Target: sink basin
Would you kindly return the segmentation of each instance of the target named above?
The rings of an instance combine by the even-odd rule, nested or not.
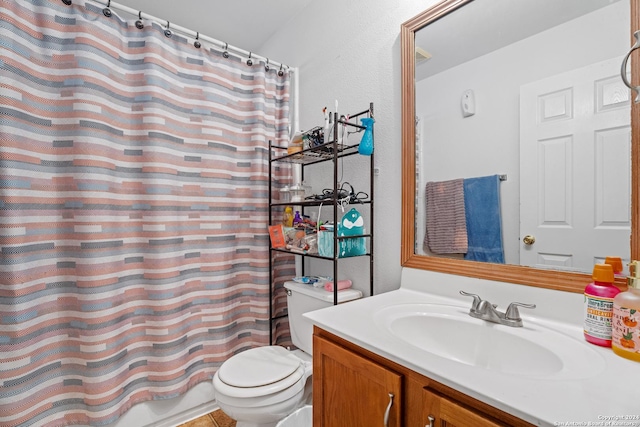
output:
[[[604,359],[590,345],[568,335],[525,318],[523,327],[510,327],[474,318],[468,315],[468,308],[439,304],[400,304],[383,308],[374,313],[374,322],[400,344],[407,345],[433,355],[458,363],[505,374],[529,377],[543,377],[551,379],[581,379],[596,375],[605,368]]]

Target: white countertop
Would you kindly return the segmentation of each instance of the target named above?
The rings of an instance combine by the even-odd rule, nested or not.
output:
[[[401,289],[304,314],[314,324],[355,344],[477,399],[536,425],[545,426],[579,425],[590,426],[640,426],[640,363],[619,357],[609,349],[585,343],[582,330],[583,294],[557,291],[404,268]],[[584,343],[598,355],[594,370],[581,379],[515,376],[467,365],[426,352],[395,337],[375,325],[374,314],[383,308],[398,304],[444,304],[460,306],[468,310],[472,299],[458,295],[460,290],[476,294],[497,305],[499,310],[504,311],[508,303],[515,301],[538,305],[534,310],[520,309],[525,328],[528,321],[543,325]]]

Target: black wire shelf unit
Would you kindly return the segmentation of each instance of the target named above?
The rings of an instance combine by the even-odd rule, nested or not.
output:
[[[337,195],[341,188],[338,180],[340,167],[340,163],[347,157],[358,155],[359,143],[353,144],[340,144],[338,136],[340,126],[345,126],[355,131],[363,131],[365,127],[356,123],[357,119],[361,117],[374,118],[374,106],[371,102],[368,109],[348,116],[349,120],[341,119],[334,113],[332,130],[329,142],[303,149],[295,153],[288,153],[288,147],[275,145],[269,142],[269,225],[281,223],[282,215],[274,216],[274,208],[289,206],[299,207],[304,216],[305,209],[320,206],[332,207],[333,213],[333,218],[336,225],[338,220],[340,202],[338,198],[332,198],[320,200],[307,199],[300,201],[274,201],[275,194],[273,173],[275,166],[281,162],[301,165],[301,177],[303,181],[306,167],[320,163],[333,162],[333,195]],[[305,258],[323,259],[332,263],[332,278],[337,282],[340,263],[356,257],[369,257],[369,297],[374,293],[374,152],[368,158],[369,189],[367,199],[358,201],[358,205],[367,206],[369,217],[369,233],[353,236],[337,236],[337,232],[333,232],[333,257],[324,256],[317,253],[304,253],[284,248],[275,248],[270,245],[269,260],[269,294],[270,344],[273,345],[274,321],[288,316],[288,312],[280,315],[274,316],[274,252],[286,253]],[[363,255],[352,257],[340,257],[338,249],[342,241],[355,238],[365,238],[368,243],[368,251]],[[333,304],[338,305],[338,288],[334,285],[333,298]],[[305,275],[305,263],[302,262],[302,275]]]

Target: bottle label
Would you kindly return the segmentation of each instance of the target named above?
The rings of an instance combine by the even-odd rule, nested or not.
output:
[[[612,345],[621,350],[628,351],[634,353],[640,352],[640,314],[637,310],[615,306],[613,310],[613,320]]]
[[[584,308],[584,333],[595,338],[610,340],[612,339],[612,327],[613,305],[613,298],[599,297],[585,293]]]

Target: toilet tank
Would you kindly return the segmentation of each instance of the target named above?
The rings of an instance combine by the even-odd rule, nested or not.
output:
[[[312,345],[313,325],[310,321],[303,317],[304,313],[332,306],[334,300],[334,296],[333,292],[327,291],[322,287],[317,287],[307,284],[303,284],[291,281],[286,281],[283,286],[287,289],[287,301],[288,317],[292,341],[294,345],[306,353],[312,355]],[[338,304],[363,297],[362,293],[354,289],[345,289],[338,292]]]

